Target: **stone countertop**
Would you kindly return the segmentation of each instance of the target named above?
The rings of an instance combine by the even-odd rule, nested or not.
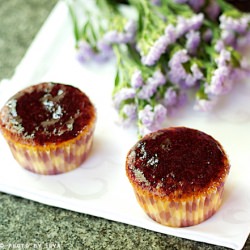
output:
[[[207,249],[221,250],[226,248],[197,242],[154,232],[136,227],[99,218],[41,204],[28,200],[3,193],[0,193],[0,249],[116,249],[160,249]],[[0,0],[0,18],[1,22],[0,29],[0,79],[9,78],[13,75],[15,68],[21,60],[34,37],[57,1],[58,0],[12,0],[8,1],[4,0]],[[249,237],[244,249],[250,249],[250,239]]]

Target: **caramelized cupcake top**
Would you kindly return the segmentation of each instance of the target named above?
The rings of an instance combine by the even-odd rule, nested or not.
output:
[[[171,198],[184,198],[193,194],[197,194],[204,191],[208,192],[208,189],[218,188],[224,180],[229,171],[229,163],[226,155],[221,145],[214,139],[210,136],[198,130],[182,127],[163,129],[147,135],[136,143],[127,155],[126,170],[128,177],[133,184],[150,191],[161,196],[167,196]]]
[[[87,131],[89,125],[92,125],[96,118],[95,113],[95,108],[85,93],[72,86],[58,83],[45,82],[26,88],[10,98],[2,109],[0,115],[0,125],[5,133],[9,133],[10,136],[14,137],[23,143],[35,143],[39,145],[44,145],[48,143],[58,143],[66,141],[76,137],[81,132],[85,130]]]

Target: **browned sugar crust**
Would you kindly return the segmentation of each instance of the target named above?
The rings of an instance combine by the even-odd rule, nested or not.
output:
[[[90,125],[92,127],[96,118],[95,113],[95,109],[87,95],[78,89],[72,86],[58,83],[44,82],[27,88],[19,92],[8,100],[4,107],[2,109],[0,115],[0,125],[6,136],[11,138],[18,142],[25,144],[47,145],[52,143],[56,144],[70,140],[78,136],[81,132],[88,131]]]
[[[201,194],[212,189],[217,189],[224,184],[224,180],[229,172],[229,163],[226,155],[221,145],[214,139],[210,136],[198,130],[182,127],[176,127],[157,131],[146,136],[137,142],[129,152],[127,156],[126,167],[127,176],[134,187],[145,191],[149,191],[160,196],[167,196],[171,198],[185,198],[197,194]]]

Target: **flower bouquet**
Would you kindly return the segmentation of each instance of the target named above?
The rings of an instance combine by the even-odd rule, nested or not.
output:
[[[88,17],[86,23],[80,24],[78,15],[72,5],[69,6],[73,24],[78,60],[83,64],[92,60],[98,63],[103,63],[115,57],[117,70],[114,79],[113,98],[114,108],[118,111],[121,122],[126,125],[137,124],[139,137],[162,127],[167,118],[188,102],[192,102],[194,109],[201,111],[209,111],[216,107],[216,102],[220,96],[229,93],[242,76],[245,76],[250,66],[243,58],[244,49],[250,41],[250,15],[239,10],[229,3],[223,0],[203,0],[199,1],[187,0],[129,0],[128,5],[134,15],[128,15],[123,9],[124,4],[113,0],[96,0],[97,13],[81,12]]]

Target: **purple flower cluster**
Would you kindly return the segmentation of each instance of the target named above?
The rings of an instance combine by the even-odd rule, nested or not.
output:
[[[176,105],[178,101],[178,95],[177,91],[173,87],[169,87],[169,89],[168,87],[165,93],[164,92],[163,105],[166,107],[170,107]]]
[[[197,0],[199,1],[195,0],[188,0],[188,4],[192,7],[192,9],[196,12],[200,11],[203,6],[205,5],[206,1],[204,0]]]
[[[198,46],[199,47],[201,39],[200,34],[200,33],[201,32],[192,30],[190,31],[186,34],[187,43],[186,41],[186,48],[189,54],[192,55],[196,54],[197,50]]]
[[[174,2],[178,3],[179,4],[187,3],[188,0],[175,0]]]
[[[246,39],[249,35],[250,31],[249,27],[250,25],[250,16],[249,14],[245,14],[240,18],[234,18],[230,16],[222,15],[221,15],[219,19],[220,21],[221,37],[225,45],[227,45],[231,46],[235,48],[240,48],[244,47],[249,44],[248,43],[249,41],[250,40]]]
[[[176,3],[183,4],[187,4],[197,13],[201,11],[203,11],[207,15],[209,19],[214,20],[216,20],[217,19],[219,15],[221,10],[219,5],[218,4],[215,0],[175,0]]]
[[[205,86],[205,92],[209,95],[220,95],[227,94],[232,88],[232,81],[229,80],[232,72],[232,68],[230,64],[231,60],[231,52],[225,49],[222,49],[218,56],[215,60],[217,64],[217,68],[214,70],[210,83],[206,83]]]
[[[165,121],[167,113],[167,110],[163,105],[159,104],[153,107],[152,106],[148,104],[143,109],[139,111],[138,117],[140,126],[139,127],[139,134],[143,136],[144,135],[157,130],[161,128],[163,122]]]
[[[225,66],[226,66],[230,63],[231,59],[231,52],[228,50],[224,48],[223,47],[220,51],[220,52],[217,58],[215,58],[215,62],[217,63],[218,67]]]
[[[228,94],[232,90],[233,86],[240,78],[242,74],[242,70],[233,67],[231,63],[232,59],[232,56],[230,51],[226,49],[225,45],[220,39],[217,43],[215,48],[218,53],[218,55],[215,60],[217,66],[212,73],[211,81],[204,84],[205,88],[205,93],[208,98],[202,99],[197,99],[194,108],[195,110],[206,111],[211,111],[217,102],[218,96]]]
[[[231,68],[226,66],[220,66],[214,70],[213,75],[211,79],[211,82],[206,85],[205,92],[209,94],[218,95],[222,95],[228,93],[231,89],[232,87],[230,81],[226,81],[229,79],[231,72]],[[230,86],[229,84],[230,82]]]
[[[124,27],[122,31],[112,30],[111,30],[104,34],[103,38],[101,39],[105,40],[103,41],[110,45],[113,44],[123,44],[135,42],[134,41],[136,35],[136,31],[137,29],[136,24],[134,20],[128,20]]]
[[[221,15],[220,18],[220,27],[222,30],[226,30],[235,32],[239,34],[244,34],[247,30],[249,25],[250,19],[250,15],[245,15],[240,18],[234,18],[229,16],[223,15]]]
[[[161,0],[151,0],[151,3],[154,5],[161,5]]]
[[[91,61],[102,62],[109,60],[114,55],[112,45],[117,44],[124,44],[131,43],[134,41],[136,34],[136,25],[135,21],[131,20],[128,20],[124,26],[122,32],[118,32],[117,30],[111,30],[107,32],[102,36],[104,37],[98,37],[98,33],[97,30],[95,36],[99,38],[98,39],[94,44],[86,41],[84,38],[78,42],[77,57],[80,63],[83,63]]]
[[[106,44],[101,41],[98,42],[96,48],[94,48],[87,42],[83,40],[78,43],[78,48],[76,56],[79,62],[82,63],[91,62],[89,61],[103,62],[109,60],[113,55],[113,51],[111,46]]]
[[[176,39],[175,29],[173,25],[169,24],[165,29],[165,33],[157,39],[149,50],[148,54],[144,55],[142,55],[142,63],[145,65],[151,66],[153,65],[160,59],[161,55],[165,53],[167,48],[169,45],[174,43]]]
[[[206,1],[204,0],[183,0],[185,1],[181,0],[174,0],[177,2],[186,3],[196,12],[200,11],[203,6],[204,6]]]
[[[157,89],[162,86],[166,83],[166,77],[159,69],[152,72],[150,76],[143,76],[142,71],[138,69],[134,69],[132,74],[130,83],[131,87],[126,87],[122,88],[118,91],[116,93],[113,97],[113,101],[115,108],[119,110],[120,112],[123,123],[127,125],[136,119],[138,111],[141,100],[145,100],[149,103],[153,95],[157,93]],[[158,117],[160,108],[157,105],[156,112],[155,120],[159,121]]]
[[[89,43],[88,43],[85,41],[80,41],[78,44],[77,58],[80,62],[84,62],[89,61],[93,58],[94,54],[95,54],[92,48]]]
[[[122,88],[114,95],[113,100],[113,101],[115,108],[119,110],[121,106],[122,102],[130,99],[134,99],[136,95],[136,90],[132,88]]]
[[[183,106],[187,103],[187,94],[179,89],[175,87],[168,87],[164,94],[164,96],[161,102],[166,108],[168,110],[168,114],[169,116],[174,114],[177,109]]]
[[[239,36],[237,39],[235,43],[236,44],[235,47],[236,47],[238,51],[243,51],[242,53],[244,53],[244,51],[247,47],[248,49],[248,47],[250,43],[250,31],[249,31],[243,36]]]
[[[218,100],[219,99],[214,97],[211,99],[196,99],[195,105],[194,106],[194,110],[206,112],[210,112],[214,107],[216,104]]]
[[[197,82],[203,78],[203,74],[196,63],[193,63],[190,68],[191,73],[187,72],[183,65],[186,63],[190,62],[190,57],[187,52],[188,51],[184,49],[176,52],[172,57],[169,62],[169,68],[168,77],[171,82],[178,85],[183,88],[188,88],[194,86]]]
[[[155,71],[152,76],[148,78],[146,82],[142,85],[138,93],[138,98],[140,99],[149,100],[156,92],[158,87],[165,84],[166,82],[166,78],[164,74],[161,71],[157,70],[159,71]]]
[[[166,26],[164,34],[160,36],[157,40],[153,42],[153,44],[149,49],[147,54],[143,54],[141,49],[139,48],[141,52],[142,56],[142,63],[145,65],[150,66],[155,65],[158,60],[160,59],[161,55],[165,53],[169,45],[175,43],[176,39],[179,38],[189,32],[189,40],[188,45],[192,50],[196,49],[195,46],[197,47],[199,43],[199,36],[195,33],[191,33],[199,29],[203,23],[204,17],[203,13],[198,13],[200,14],[195,14],[191,17],[189,18],[185,18],[181,16],[178,16],[177,21],[176,27],[175,27],[171,24],[170,24]]]
[[[177,18],[176,33],[176,37],[178,37],[178,38],[182,36],[188,32],[192,30],[199,30],[203,23],[204,19],[204,14],[202,13],[198,13],[200,14],[196,14],[189,18],[186,18],[182,16],[178,16]]]
[[[208,28],[203,32],[202,37],[203,41],[206,43],[210,43],[213,37],[213,33],[211,29],[209,28]]]
[[[118,11],[114,13],[115,19],[110,18],[111,15],[106,15],[106,20],[100,24],[99,30],[88,38],[84,36],[77,40],[78,58],[81,62],[93,60],[98,61],[105,61],[115,54],[117,58],[117,70],[118,74],[115,80],[113,96],[114,107],[118,110],[122,123],[127,125],[133,122],[137,122],[140,136],[161,128],[166,118],[187,102],[187,96],[193,97],[193,92],[189,96],[190,90],[196,93],[194,109],[202,111],[211,111],[216,104],[220,95],[224,95],[231,91],[240,74],[240,68],[245,70],[250,67],[250,63],[241,59],[240,50],[243,46],[250,44],[250,15],[233,10],[230,4],[223,4],[223,0],[218,1],[212,0],[170,0],[143,0],[141,1],[131,1],[130,3],[138,12],[138,21],[129,20]],[[95,32],[95,25],[92,29],[87,33]],[[107,0],[103,0],[107,5]],[[184,5],[188,4],[191,8]]]
[[[205,12],[209,18],[210,19],[214,21],[217,20],[217,19],[219,15],[221,10],[220,7],[216,1],[212,0],[210,0],[206,7],[204,11],[205,11]]]
[[[144,83],[143,76],[142,77],[142,72],[140,70],[136,69],[133,73],[131,77],[131,84],[132,88],[136,89],[141,87]]]
[[[131,104],[126,104],[121,107],[120,112],[120,116],[122,125],[127,126],[131,125],[137,118],[137,105],[133,103],[129,103]]]

